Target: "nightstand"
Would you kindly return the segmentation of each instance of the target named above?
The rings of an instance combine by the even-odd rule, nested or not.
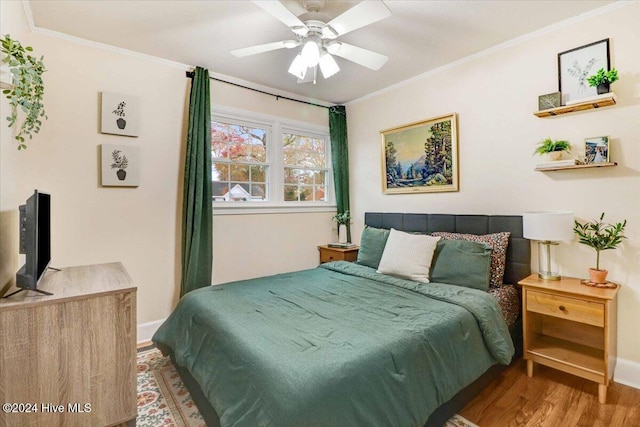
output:
[[[612,380],[616,362],[617,334],[617,295],[619,287],[609,289],[592,287],[581,284],[580,279],[568,277],[555,281],[542,280],[536,275],[532,275],[519,282],[522,287],[524,358],[527,362],[527,375],[532,378],[534,362],[585,378],[598,383],[598,397],[600,403],[606,403],[607,387]]]
[[[360,247],[356,246],[348,248],[338,248],[330,247],[326,245],[318,246],[320,259],[320,263],[344,260],[342,261],[356,262],[359,248]]]

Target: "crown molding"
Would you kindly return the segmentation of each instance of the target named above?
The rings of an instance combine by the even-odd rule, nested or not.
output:
[[[637,3],[637,0],[620,0],[613,3],[564,20],[499,44],[484,50],[420,74],[398,83],[388,86],[384,88],[348,102],[344,105],[351,105],[365,100],[370,99],[405,86],[428,77],[439,74],[484,57],[500,51],[543,36],[553,32],[570,26],[576,23]]]

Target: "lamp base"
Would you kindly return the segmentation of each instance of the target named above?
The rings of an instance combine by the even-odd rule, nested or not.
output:
[[[550,281],[556,280],[560,280],[561,276],[557,273],[553,272],[544,272],[542,271],[538,273],[538,277],[543,280],[552,280]]]

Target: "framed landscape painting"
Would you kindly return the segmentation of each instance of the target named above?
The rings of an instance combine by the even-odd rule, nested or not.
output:
[[[459,190],[458,181],[457,127],[456,113],[447,115],[386,130],[381,131],[383,191],[386,194],[396,194],[422,192],[454,192]]]

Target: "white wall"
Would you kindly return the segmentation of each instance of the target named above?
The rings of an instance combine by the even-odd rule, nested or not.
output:
[[[355,241],[360,234],[364,211],[388,211],[452,213],[517,214],[530,210],[568,209],[574,211],[577,218],[595,219],[604,210],[609,221],[628,219],[627,238],[620,250],[603,252],[601,264],[610,271],[610,280],[620,283],[618,325],[618,357],[640,366],[640,340],[637,332],[640,316],[640,146],[640,16],[640,3],[635,3],[508,46],[406,84],[347,105],[351,168],[351,194]],[[381,189],[381,147],[379,131],[409,123],[454,112],[458,114],[460,192],[405,195],[383,195]],[[609,37],[612,65],[619,70],[621,79],[611,86],[618,96],[618,105],[609,108],[545,119],[534,117],[538,95],[557,90],[557,53]],[[532,156],[536,143],[546,137],[568,140],[577,147],[582,146],[585,137],[610,135],[612,160],[620,164],[616,167],[575,171],[537,172],[533,170],[540,158]],[[575,242],[559,246],[558,259],[564,275],[586,277],[587,268],[595,264],[595,252]],[[537,259],[532,266],[537,270]]]
[[[10,288],[22,260],[18,255],[18,206],[37,188],[52,193],[52,265],[58,267],[115,261],[122,261],[138,286],[138,324],[166,318],[179,298],[182,170],[186,129],[186,114],[190,85],[185,75],[186,66],[35,32],[29,30],[21,2],[3,2],[1,6],[2,34],[9,34],[45,57],[45,103],[48,119],[25,151],[18,152],[12,140],[12,131],[6,127],[7,103],[3,96],[0,153],[0,290]],[[288,215],[214,216],[214,282],[219,282],[316,266],[318,256],[315,246],[328,241],[332,235],[331,213]],[[328,126],[327,109],[303,106],[212,81],[212,103]],[[103,188],[99,186],[99,146],[102,142],[140,146],[140,186],[136,188]],[[131,138],[99,133],[99,94],[105,91],[139,96],[140,101],[140,138]]]

